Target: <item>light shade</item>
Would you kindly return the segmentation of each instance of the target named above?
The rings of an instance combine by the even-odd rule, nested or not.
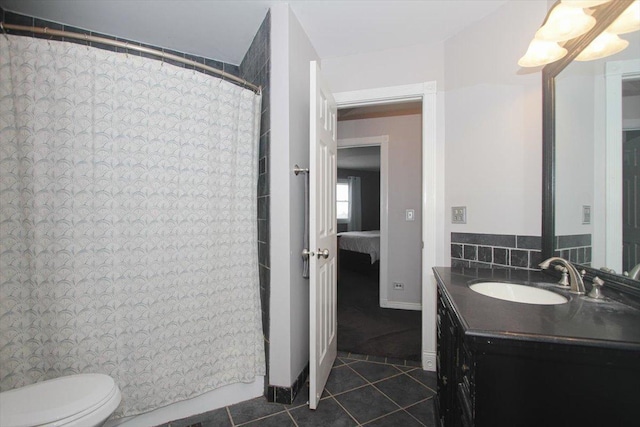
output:
[[[617,34],[622,34],[640,30],[640,1],[635,1],[610,25],[607,31]]]
[[[547,64],[559,60],[567,54],[567,50],[564,48],[559,46],[556,42],[546,41],[534,39],[530,44],[526,53],[523,57],[519,59],[518,64],[522,67],[535,67]]]
[[[629,43],[627,40],[620,39],[617,35],[606,31],[604,31],[589,44],[575,59],[578,61],[586,61],[598,59],[615,54],[625,49]]]
[[[562,4],[573,7],[580,8],[590,8],[598,6],[602,4],[610,2],[612,0],[562,0]]]
[[[536,39],[548,41],[565,41],[579,36],[589,31],[595,25],[596,21],[592,16],[586,14],[583,9],[569,6],[562,4],[557,4],[552,10],[546,22],[535,34]]]

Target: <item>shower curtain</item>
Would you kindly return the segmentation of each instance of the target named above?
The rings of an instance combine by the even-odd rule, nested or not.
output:
[[[0,390],[4,391],[50,378],[85,372],[106,373],[115,379],[124,396],[116,417],[138,414],[233,383],[251,381],[265,373],[258,278],[256,212],[257,144],[261,96],[219,79],[154,60],[67,43],[3,34],[0,38]]]

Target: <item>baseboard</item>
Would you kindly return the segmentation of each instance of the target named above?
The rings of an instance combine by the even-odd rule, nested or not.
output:
[[[422,357],[422,365],[424,370],[435,372],[436,370],[436,353],[434,352],[423,352]]]
[[[381,299],[380,302],[380,308],[387,308],[407,310],[421,311],[423,306],[419,303],[412,303],[406,302],[392,301]]]
[[[267,387],[266,397],[268,402],[274,402],[284,404],[292,404],[308,377],[309,373],[309,365],[307,364],[303,370],[298,376],[294,382],[290,387],[286,387],[269,385]]]

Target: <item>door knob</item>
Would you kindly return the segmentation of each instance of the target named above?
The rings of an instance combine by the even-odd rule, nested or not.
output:
[[[329,254],[329,249],[323,249],[325,250],[318,249],[318,250],[317,254],[318,258],[322,257],[325,259],[327,259],[328,258],[330,253]]]
[[[303,249],[302,254],[303,259],[307,259],[310,257],[316,256],[314,255],[316,254],[312,251],[307,250],[309,249]]]

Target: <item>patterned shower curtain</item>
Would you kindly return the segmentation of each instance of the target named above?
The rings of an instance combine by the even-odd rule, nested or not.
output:
[[[141,413],[236,382],[250,382],[265,373],[257,265],[256,186],[260,96],[219,79],[152,60],[63,42],[7,35],[0,36],[0,387],[1,391],[68,374],[94,372],[112,375],[124,395],[116,417]]]

